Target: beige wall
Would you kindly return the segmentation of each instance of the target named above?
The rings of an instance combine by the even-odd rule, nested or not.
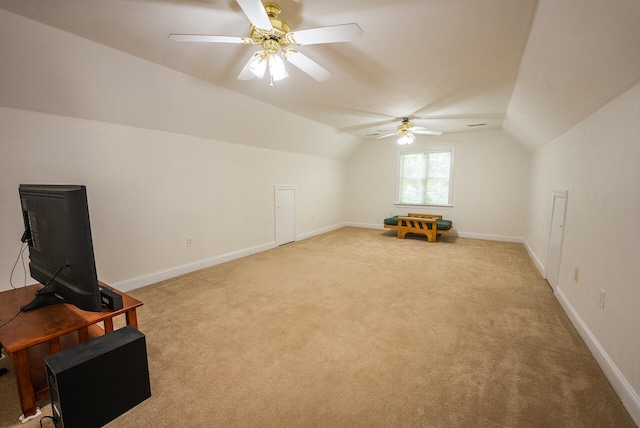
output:
[[[243,254],[274,247],[274,185],[296,185],[297,236],[311,235],[344,223],[343,186],[345,166],[343,161],[264,149],[178,134],[0,107],[0,156],[2,160],[0,192],[0,238],[0,276],[3,280],[0,289],[7,289],[10,269],[18,253],[20,235],[23,228],[17,190],[19,183],[83,184],[87,186],[97,266],[100,278],[111,283],[145,277],[123,287],[137,286],[213,263],[237,252]],[[187,236],[194,237],[194,247],[186,248]],[[22,282],[22,268],[14,278]]]
[[[383,219],[392,215],[419,212],[438,213],[453,221],[455,230],[462,236],[520,241],[524,233],[524,222],[528,189],[529,153],[501,130],[488,130],[444,135],[439,137],[421,136],[406,150],[418,150],[422,147],[447,145],[455,147],[455,158],[452,208],[394,206],[397,196],[397,168],[399,147],[393,139],[369,140],[361,145],[352,155],[348,162],[347,203],[347,218],[350,223],[367,227],[381,227]]]
[[[640,262],[640,145],[637,140],[640,133],[640,84],[628,91],[561,136],[537,151],[532,161],[531,189],[525,238],[542,269],[546,263],[549,240],[553,190],[568,190],[565,228],[557,296],[619,393],[636,421],[640,420],[640,347],[638,331],[640,327]],[[599,306],[600,288],[607,292],[604,310]],[[576,283],[573,278],[575,268],[579,268],[579,279]]]

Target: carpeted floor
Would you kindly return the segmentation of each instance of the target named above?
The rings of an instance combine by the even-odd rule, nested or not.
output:
[[[541,278],[522,245],[443,236],[433,245],[421,237],[396,240],[394,231],[345,228],[136,290],[130,293],[145,303],[139,311],[139,327],[146,336],[151,377],[152,397],[108,425],[114,427],[472,427],[632,427],[636,426],[557,302],[548,284]],[[38,421],[18,424],[19,407],[12,373],[0,378],[0,427],[37,427]],[[43,414],[51,414],[50,404],[44,403]]]

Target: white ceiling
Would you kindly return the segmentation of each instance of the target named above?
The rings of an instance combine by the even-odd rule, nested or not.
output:
[[[298,49],[329,70],[333,77],[319,83],[289,64],[290,77],[270,87],[268,80],[238,81],[236,77],[256,47],[233,44],[178,43],[168,39],[169,33],[181,33],[248,36],[249,22],[235,0],[0,0],[0,8],[205,80],[332,127],[362,137],[395,129],[402,117],[409,116],[415,124],[447,133],[483,129],[503,128],[530,149],[536,149],[562,133],[640,80],[640,1],[636,0],[433,0],[280,0],[281,16],[294,30],[357,22],[364,32],[361,40],[345,43],[304,46]]]

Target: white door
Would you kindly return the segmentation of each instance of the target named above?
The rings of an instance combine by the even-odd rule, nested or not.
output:
[[[554,289],[558,286],[561,260],[562,247],[567,196],[568,191],[553,191],[553,197],[551,227],[546,273],[546,278],[551,287]]]
[[[287,186],[275,186],[275,225],[276,223],[275,238],[276,246],[278,246],[295,241],[295,187]]]

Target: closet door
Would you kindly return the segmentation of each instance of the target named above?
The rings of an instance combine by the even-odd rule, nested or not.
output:
[[[551,226],[546,273],[546,278],[553,290],[558,286],[561,261],[564,226],[567,197],[567,191],[553,191],[553,197]]]
[[[283,245],[295,241],[295,187],[291,186],[275,186],[275,241],[277,246]]]

